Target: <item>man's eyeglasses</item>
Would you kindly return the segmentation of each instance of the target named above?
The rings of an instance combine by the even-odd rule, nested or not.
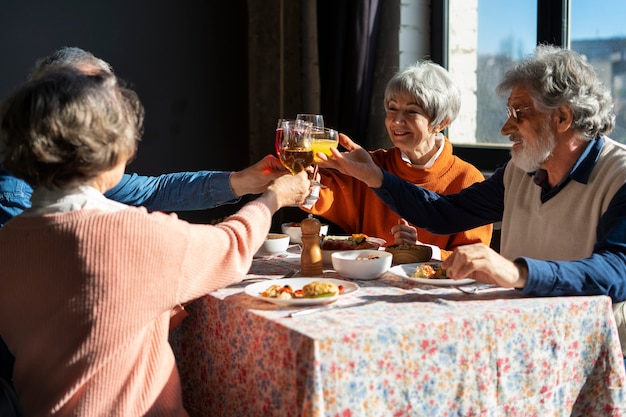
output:
[[[519,123],[519,117],[518,112],[522,112],[524,111],[532,108],[532,106],[523,107],[521,108],[517,108],[517,109],[507,105],[506,108],[506,113],[508,118],[512,118],[516,123]]]

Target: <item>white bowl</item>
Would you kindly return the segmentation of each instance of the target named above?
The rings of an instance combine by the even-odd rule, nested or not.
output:
[[[367,250],[358,250],[336,251],[331,255],[333,268],[343,277],[362,280],[371,280],[377,278],[389,270],[391,266],[393,255],[389,252],[377,250]]]
[[[261,246],[258,250],[255,256],[264,256],[280,254],[288,250],[289,244],[289,236],[285,234],[273,233],[269,233]]]
[[[301,232],[300,223],[294,222],[289,223],[282,223],[281,228],[283,233],[289,235],[291,243],[301,243]],[[329,225],[325,224],[321,224],[320,235],[327,235],[328,233]]]
[[[325,249],[321,249],[323,265],[332,266],[332,255],[333,253],[346,251],[351,249],[339,249],[335,250]],[[368,241],[380,245],[378,250],[382,251],[386,242],[384,239],[373,237],[368,237]],[[326,240],[346,240],[350,239],[350,236],[326,236]],[[355,249],[358,250],[377,250],[375,249]]]

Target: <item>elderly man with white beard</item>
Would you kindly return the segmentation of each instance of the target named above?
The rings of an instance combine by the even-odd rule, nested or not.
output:
[[[337,152],[320,162],[321,167],[337,169],[366,183],[391,208],[415,226],[425,228],[434,233],[450,234],[502,220],[500,254],[482,243],[458,247],[442,265],[451,279],[467,277],[504,287],[521,289],[525,295],[537,296],[608,295],[612,299],[623,351],[626,352],[626,322],[625,313],[626,285],[626,147],[605,136],[613,130],[615,119],[611,95],[592,68],[581,56],[570,50],[544,45],[537,48],[534,55],[507,72],[496,91],[505,98],[508,92],[507,110],[508,118],[500,131],[512,141],[511,160],[486,180],[475,184],[454,195],[440,195],[402,180],[377,167],[363,149],[343,134],[339,139],[348,152]]]

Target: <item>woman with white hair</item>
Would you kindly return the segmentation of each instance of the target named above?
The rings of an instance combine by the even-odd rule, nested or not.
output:
[[[385,125],[394,148],[371,151],[370,154],[376,165],[405,180],[442,194],[455,193],[485,178],[480,171],[470,164],[453,155],[452,143],[441,133],[457,116],[461,105],[460,91],[448,72],[442,67],[430,61],[423,60],[393,76],[386,86],[384,104],[386,112]],[[386,205],[361,181],[337,171],[320,169],[321,182],[326,188],[319,190],[319,200],[308,210],[334,223],[348,233],[360,233],[385,239],[389,243],[419,243],[433,246],[433,257],[445,259],[454,248],[471,243],[491,244],[492,226],[488,225],[450,235],[437,235],[421,228],[416,228],[409,224]]]

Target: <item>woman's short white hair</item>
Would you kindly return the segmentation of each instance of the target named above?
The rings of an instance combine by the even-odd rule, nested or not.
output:
[[[408,95],[414,98],[417,104],[423,109],[430,121],[430,127],[442,126],[445,122],[451,123],[458,115],[461,103],[461,96],[459,88],[446,69],[429,60],[421,60],[404,70],[397,73],[391,78],[386,87],[384,98],[385,112],[389,109],[389,101],[402,95]]]

